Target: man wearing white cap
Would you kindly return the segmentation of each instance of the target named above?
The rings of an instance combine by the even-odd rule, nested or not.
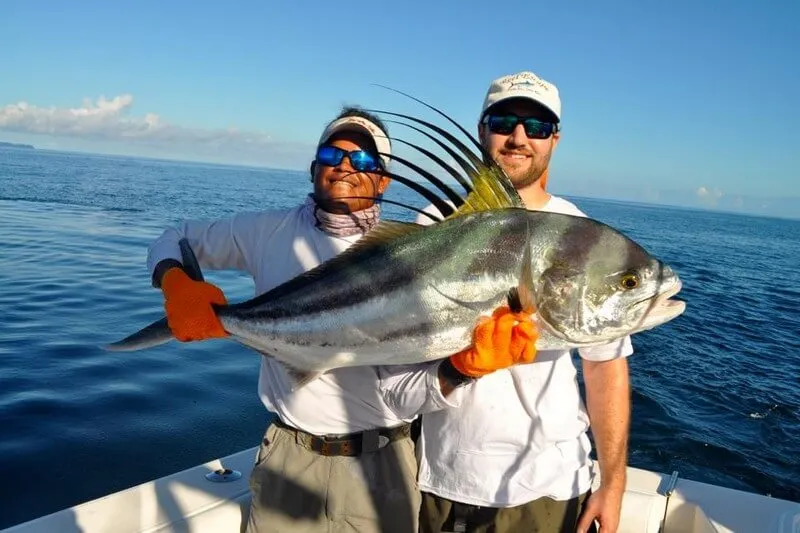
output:
[[[282,532],[390,532],[405,533],[417,530],[420,497],[416,484],[416,462],[408,419],[397,417],[379,395],[378,369],[369,366],[332,370],[293,392],[284,368],[272,358],[262,357],[258,387],[261,402],[276,416],[263,437],[250,479],[251,501],[247,533]],[[248,272],[254,278],[256,294],[261,294],[349,248],[380,220],[380,205],[372,200],[348,197],[379,197],[390,183],[379,171],[388,167],[391,148],[384,124],[375,116],[360,109],[347,108],[324,129],[310,168],[314,191],[295,208],[238,214],[228,219],[209,221],[190,220],[168,229],[149,247],[148,262],[154,285],[163,291],[169,325],[178,340],[189,341],[227,336],[210,305],[225,302],[223,292],[212,284],[191,280],[182,270],[179,240],[187,238],[202,268],[236,269]]]
[[[384,376],[383,385],[389,403],[401,417],[424,412],[418,445],[419,485],[422,495],[420,532],[589,532],[597,519],[603,533],[613,533],[617,528],[625,482],[629,412],[629,383],[626,357],[633,352],[629,337],[607,345],[579,349],[587,395],[584,407],[576,380],[576,371],[569,351],[538,351],[533,364],[519,364],[524,358],[483,346],[478,355],[470,349],[416,371],[393,372]],[[557,87],[529,72],[522,72],[496,79],[488,89],[478,121],[479,136],[484,149],[503,168],[529,209],[585,216],[573,203],[546,192],[549,163],[560,137],[561,103]],[[590,420],[597,449],[602,486],[589,496],[593,473],[588,434]],[[429,225],[429,219],[421,215],[416,222]]]

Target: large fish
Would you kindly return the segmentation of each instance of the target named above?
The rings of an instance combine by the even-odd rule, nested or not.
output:
[[[506,175],[484,152],[482,160],[444,129],[413,117],[391,113],[427,127],[455,145],[456,151],[427,131],[412,126],[445,148],[467,174],[467,180],[428,151],[418,148],[459,179],[469,192],[464,199],[427,172],[395,156],[428,178],[458,207],[455,211],[443,200],[420,190],[448,216],[430,226],[384,220],[345,252],[255,298],[240,303],[214,306],[217,315],[232,339],[284,364],[298,387],[329,369],[350,366],[408,364],[444,358],[468,346],[477,320],[502,304],[532,311],[538,330],[537,350],[567,349],[604,343],[661,325],[681,315],[686,303],[671,299],[682,287],[675,272],[621,232],[590,218],[527,210]],[[173,338],[164,318],[107,348],[111,350],[136,350],[161,344]],[[203,279],[190,248],[183,242],[184,262],[195,279]],[[416,188],[414,183],[395,173],[386,174]]]

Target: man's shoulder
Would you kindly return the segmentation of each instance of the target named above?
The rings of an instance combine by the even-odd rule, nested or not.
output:
[[[279,208],[262,210],[242,211],[235,214],[234,217],[237,221],[261,225],[277,223],[287,218],[299,215],[303,206],[293,206],[295,207]]]
[[[444,216],[434,204],[430,204],[422,209],[423,213],[418,213],[414,223],[424,225],[431,225],[444,218]],[[445,200],[450,206],[455,208],[455,204],[449,200]],[[427,216],[431,214],[434,218]]]
[[[587,217],[588,215],[572,202],[562,197],[551,194],[547,203],[539,210],[576,216]],[[437,207],[432,204],[428,204],[422,211],[437,218],[443,218],[443,216]],[[415,223],[423,225],[430,225],[436,222],[426,214],[420,213],[416,217]],[[454,204],[448,200],[445,201],[455,208]]]
[[[225,221],[221,219],[216,222],[229,224],[232,238],[246,242],[258,242],[270,235],[274,235],[278,232],[297,232],[298,224],[292,221],[301,218],[298,207],[286,208],[259,210],[245,210],[234,213]]]
[[[587,217],[588,215],[572,202],[562,197],[551,194],[549,200],[541,210],[546,211],[583,217]]]

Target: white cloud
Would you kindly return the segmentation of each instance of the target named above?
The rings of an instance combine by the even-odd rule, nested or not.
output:
[[[724,195],[724,193],[720,190],[718,188],[710,189],[705,186],[700,186],[695,192],[696,196],[700,199],[701,203],[710,206],[715,206]]]
[[[268,164],[284,164],[290,160],[302,168],[306,166],[309,157],[313,155],[313,146],[296,143],[286,143],[272,138],[265,133],[256,131],[243,131],[236,128],[222,128],[210,129],[185,127],[168,123],[155,113],[147,113],[142,116],[136,116],[130,113],[134,99],[129,93],[109,99],[102,96],[94,102],[85,99],[80,108],[41,107],[24,102],[20,102],[0,107],[0,130],[18,133],[45,135],[97,141],[111,141],[132,146],[145,146],[167,152],[216,156],[228,156],[231,160],[243,156]]]

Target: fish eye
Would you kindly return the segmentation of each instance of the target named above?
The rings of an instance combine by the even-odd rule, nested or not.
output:
[[[639,283],[639,277],[634,273],[626,273],[621,277],[620,282],[621,287],[626,290],[630,290],[638,287]]]

